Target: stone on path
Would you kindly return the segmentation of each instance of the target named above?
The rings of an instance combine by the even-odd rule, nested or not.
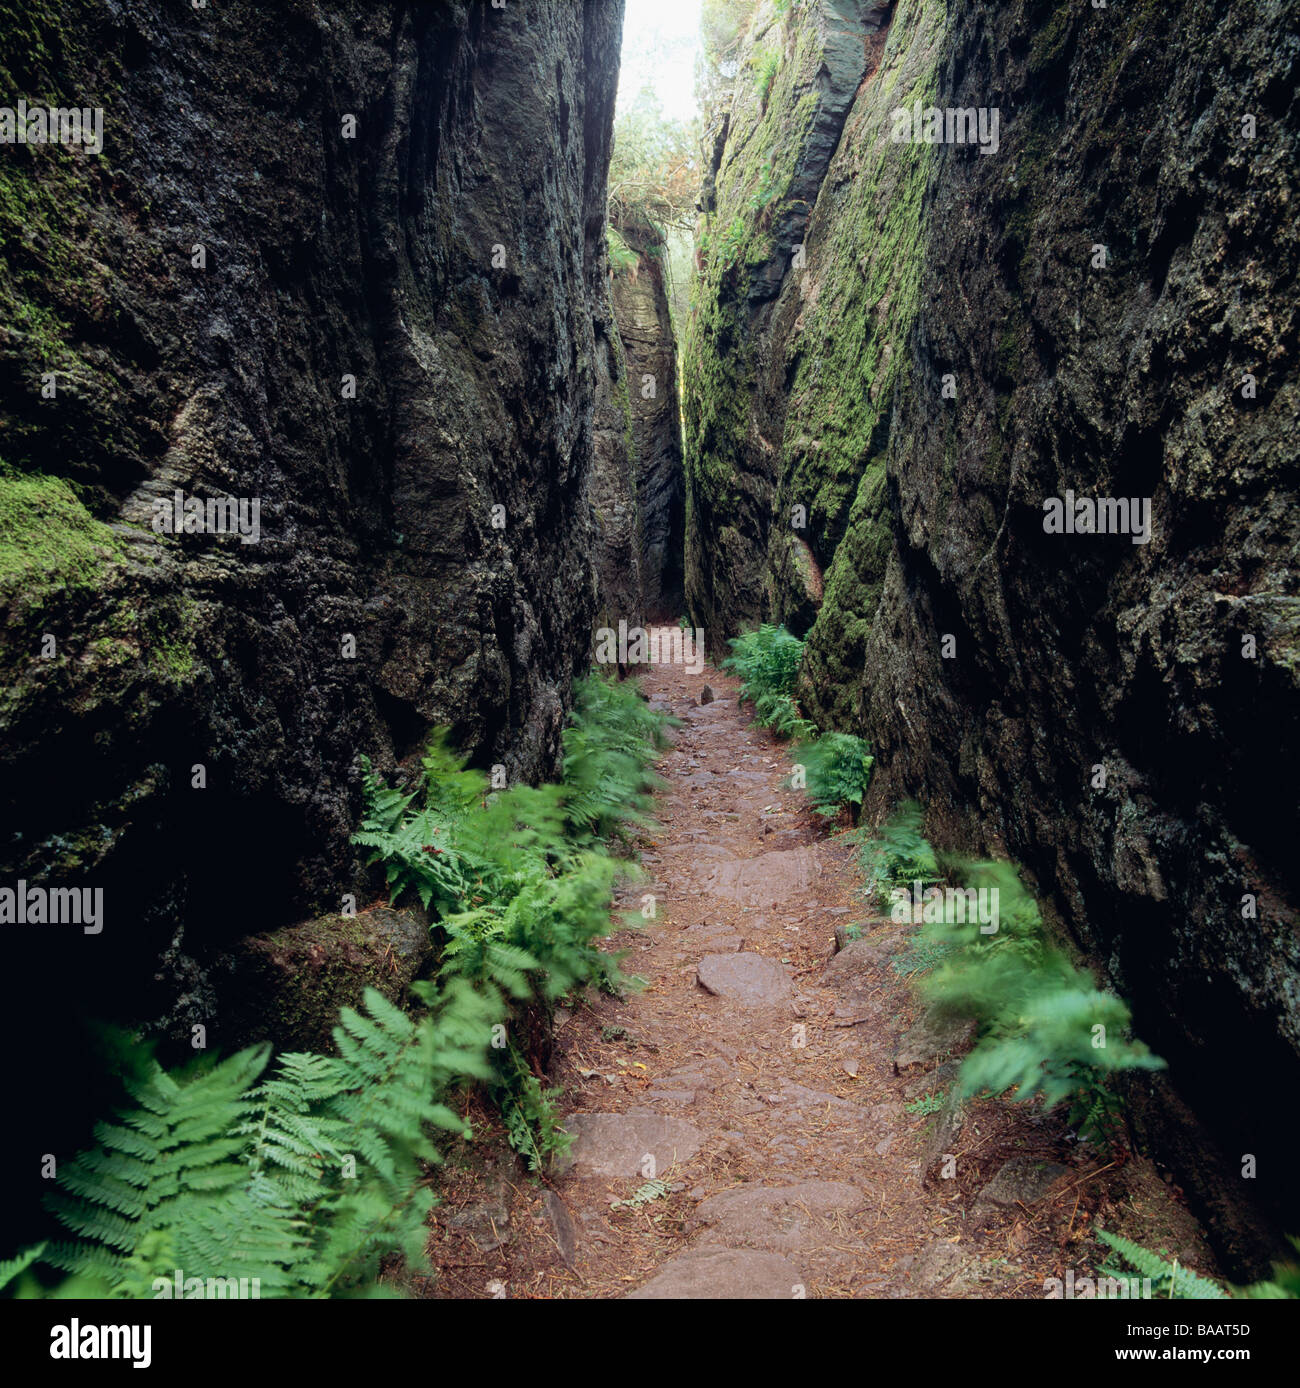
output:
[[[741,905],[768,908],[780,902],[804,896],[811,890],[820,872],[816,851],[808,847],[764,853],[754,858],[723,862],[717,865],[705,888],[713,894]]]
[[[627,1299],[796,1299],[803,1295],[803,1279],[795,1265],[777,1254],[746,1249],[703,1247],[684,1253],[668,1261],[650,1281],[628,1294]]]
[[[958,1018],[942,1018],[931,1012],[923,1016],[902,1038],[895,1056],[895,1062],[901,1071],[915,1065],[924,1065],[960,1049],[968,1043],[974,1034],[975,1026],[974,1021]]]
[[[576,1230],[572,1216],[560,1196],[552,1190],[545,1192],[544,1203],[546,1214],[550,1221],[557,1248],[566,1264],[573,1266],[576,1249]]]
[[[943,1291],[951,1295],[968,1295],[979,1285],[979,1260],[944,1238],[939,1238],[928,1243],[916,1259],[911,1270],[911,1279],[926,1291]]]
[[[509,1206],[510,1185],[504,1177],[485,1174],[482,1190],[482,1198],[471,1204],[458,1209],[439,1209],[436,1217],[439,1223],[447,1228],[466,1232],[481,1253],[490,1253],[513,1239]]]
[[[752,1007],[776,1006],[788,1001],[793,991],[791,980],[786,970],[778,962],[753,953],[722,953],[705,955],[697,967],[698,980],[706,990],[718,996]]]
[[[712,1226],[713,1235],[730,1243],[792,1253],[826,1240],[812,1226],[820,1219],[859,1210],[866,1200],[861,1190],[842,1182],[814,1180],[781,1187],[745,1185],[708,1198],[694,1212],[693,1223]]]
[[[654,1174],[661,1177],[671,1166],[689,1161],[700,1148],[704,1137],[697,1128],[681,1119],[648,1115],[580,1113],[567,1117],[562,1126],[576,1138],[568,1155],[557,1164],[557,1173],[572,1171],[578,1177],[629,1178],[642,1177],[646,1156],[654,1158]]]
[[[722,714],[732,706],[732,700],[715,698],[709,702],[701,705],[693,705],[686,708],[682,715],[687,723],[704,722],[714,722],[718,721],[717,715]]]
[[[829,988],[842,1000],[860,1009],[866,1008],[889,976],[885,971],[890,952],[877,943],[858,940],[850,942],[833,956],[822,972],[819,981],[821,986]]]
[[[1012,1207],[1018,1204],[1031,1205],[1049,1194],[1060,1181],[1071,1174],[1070,1168],[1045,1160],[1022,1156],[1007,1161],[980,1194],[976,1203],[976,1209],[983,1207],[986,1212],[995,1207]]]

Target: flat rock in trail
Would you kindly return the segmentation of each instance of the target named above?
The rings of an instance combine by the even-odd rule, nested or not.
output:
[[[793,988],[788,972],[777,962],[760,955],[747,953],[718,953],[705,955],[696,968],[701,985],[709,992],[747,1007],[769,1007],[781,1005],[792,996]]]
[[[800,1292],[804,1279],[793,1263],[775,1253],[717,1247],[703,1247],[682,1254],[668,1261],[652,1279],[628,1295],[627,1299],[794,1299]]]
[[[928,1012],[901,1039],[895,1057],[895,1062],[901,1071],[915,1065],[925,1065],[941,1057],[945,1058],[966,1045],[974,1035],[975,1022],[964,1019],[943,1018]]]
[[[834,955],[821,974],[820,985],[832,989],[839,998],[857,1005],[863,1004],[881,989],[881,984],[889,982],[886,973],[890,952],[879,944],[862,940],[850,942]]]
[[[690,723],[714,720],[726,710],[732,707],[732,701],[716,698],[710,702],[701,706],[690,706],[677,715]]]
[[[767,908],[784,901],[806,897],[821,871],[814,848],[803,847],[764,853],[752,858],[719,863],[705,888],[715,895],[742,905]]]
[[[674,843],[673,844],[663,843],[659,845],[659,856],[668,859],[679,856],[687,858],[692,861],[705,857],[730,860],[735,860],[735,855],[724,846],[698,842]]]
[[[794,1252],[826,1242],[825,1230],[814,1227],[839,1213],[855,1213],[866,1202],[862,1192],[847,1183],[815,1180],[779,1187],[748,1185],[720,1193],[703,1201],[695,1212],[694,1223],[712,1227],[712,1234],[728,1242],[780,1252]]]
[[[967,1295],[979,1284],[978,1261],[969,1253],[945,1239],[939,1237],[926,1245],[917,1258],[911,1270],[912,1280],[922,1289],[933,1292],[943,1291],[953,1295]]]
[[[738,934],[731,932],[724,926],[701,925],[688,927],[682,933],[682,939],[687,946],[706,951],[710,954],[732,954],[740,950],[743,943],[742,937]]]
[[[780,1101],[796,1108],[812,1108],[824,1113],[834,1113],[844,1120],[865,1123],[867,1112],[859,1105],[826,1092],[815,1090],[794,1082],[783,1079],[778,1097]]]
[[[643,1115],[581,1113],[568,1116],[562,1124],[576,1139],[566,1158],[557,1167],[557,1172],[604,1178],[641,1177],[646,1156],[653,1156],[656,1173],[660,1175],[671,1166],[689,1161],[700,1148],[704,1137],[696,1127],[678,1118]]]
[[[1009,1207],[1021,1204],[1030,1205],[1043,1198],[1064,1178],[1071,1174],[1070,1169],[1057,1163],[1029,1157],[1016,1157],[1005,1163],[990,1182],[981,1192],[976,1203],[976,1210],[988,1211],[996,1207]]]

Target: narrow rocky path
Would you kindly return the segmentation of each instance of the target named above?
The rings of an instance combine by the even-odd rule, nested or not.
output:
[[[893,1053],[906,1021],[906,988],[881,976],[879,955],[841,955],[827,967],[835,926],[862,920],[847,846],[828,836],[799,793],[779,786],[790,768],[789,749],[752,723],[737,699],[737,682],[712,669],[695,678],[680,666],[655,667],[642,683],[653,704],[682,720],[672,749],[662,760],[661,832],[643,854],[649,878],[627,897],[632,907],[653,893],[657,918],[619,943],[631,946],[625,967],[649,982],[620,1005],[600,1003],[602,1048],[587,1054],[585,1029],[572,1022],[560,1036],[564,1067],[556,1073],[580,1100],[566,1126],[577,1135],[571,1165],[556,1189],[588,1237],[580,1268],[591,1283],[637,1283],[632,1295],[772,1296],[887,1295],[902,1290],[903,1260],[929,1238],[928,1196],[921,1188],[913,1134],[924,1122],[905,1113],[909,1082],[894,1076]],[[632,1199],[651,1177],[667,1184],[667,1196],[611,1209],[612,1199]]]
[[[643,846],[647,880],[631,886],[620,905],[639,912],[647,893],[655,898],[655,918],[610,940],[647,986],[620,999],[594,993],[559,1013],[550,1082],[563,1087],[564,1125],[577,1138],[565,1168],[540,1185],[516,1174],[510,1157],[469,1156],[464,1202],[453,1179],[430,1246],[444,1295],[583,1297],[761,1297],[1043,1296],[1043,1280],[1073,1261],[1104,1199],[1171,1206],[1149,1166],[1131,1163],[1121,1182],[1093,1180],[1108,1158],[1070,1144],[1060,1117],[997,1102],[960,1107],[948,1100],[964,1035],[936,1032],[919,1016],[907,979],[913,928],[867,912],[851,847],[780,783],[790,770],[790,747],[752,724],[735,680],[708,666],[700,677],[667,665],[642,677],[650,702],[682,721],[660,763],[659,829]],[[836,952],[836,928],[858,937]],[[1176,1221],[1170,1235],[1188,1242],[1193,1233]]]

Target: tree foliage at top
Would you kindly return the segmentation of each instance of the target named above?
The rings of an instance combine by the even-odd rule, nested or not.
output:
[[[616,116],[609,177],[608,207],[610,222],[623,232],[638,226],[655,232],[655,240],[661,242],[670,227],[691,228],[694,223],[694,209],[699,190],[698,131],[696,123],[673,119],[665,115],[661,101],[651,88],[644,87],[632,102],[620,108]]]

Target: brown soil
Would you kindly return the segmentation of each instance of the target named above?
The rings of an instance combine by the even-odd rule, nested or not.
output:
[[[1167,1251],[1199,1271],[1216,1272],[1197,1226],[1147,1160],[1097,1150],[1073,1137],[1060,1114],[997,1100],[972,1103],[959,1130],[939,1129],[944,1112],[924,1113],[926,1096],[950,1094],[955,1063],[941,1050],[904,1069],[896,1063],[901,1042],[921,1018],[905,975],[912,924],[896,924],[865,905],[852,847],[780,782],[790,772],[791,748],[752,724],[737,700],[737,681],[709,667],[698,677],[668,665],[642,679],[648,697],[682,721],[661,763],[660,830],[642,845],[648,880],[630,887],[621,906],[639,910],[646,892],[656,898],[656,919],[609,939],[646,986],[620,999],[594,993],[559,1015],[551,1083],[564,1087],[564,1114],[642,1118],[637,1135],[657,1134],[655,1119],[679,1120],[698,1132],[672,1126],[639,1161],[620,1154],[609,1124],[580,1138],[572,1170],[540,1179],[525,1175],[487,1111],[472,1107],[478,1140],[453,1154],[440,1179],[443,1202],[433,1213],[429,1255],[438,1275],[426,1294],[441,1297],[619,1297],[643,1285],[672,1259],[703,1246],[766,1250],[769,1269],[792,1269],[789,1295],[813,1297],[1043,1297],[1045,1278],[1090,1275],[1103,1252],[1092,1233],[1097,1224]],[[756,1006],[705,991],[696,972],[705,955],[754,954],[774,963],[774,1000]],[[1003,1206],[976,1205],[981,1192],[1012,1157],[1068,1167],[1045,1194]],[[870,947],[835,956],[835,927],[855,925]],[[627,1204],[653,1175],[668,1189],[639,1205]],[[701,1295],[745,1295],[743,1266],[738,1284],[722,1280]],[[697,702],[706,682],[716,699]]]

